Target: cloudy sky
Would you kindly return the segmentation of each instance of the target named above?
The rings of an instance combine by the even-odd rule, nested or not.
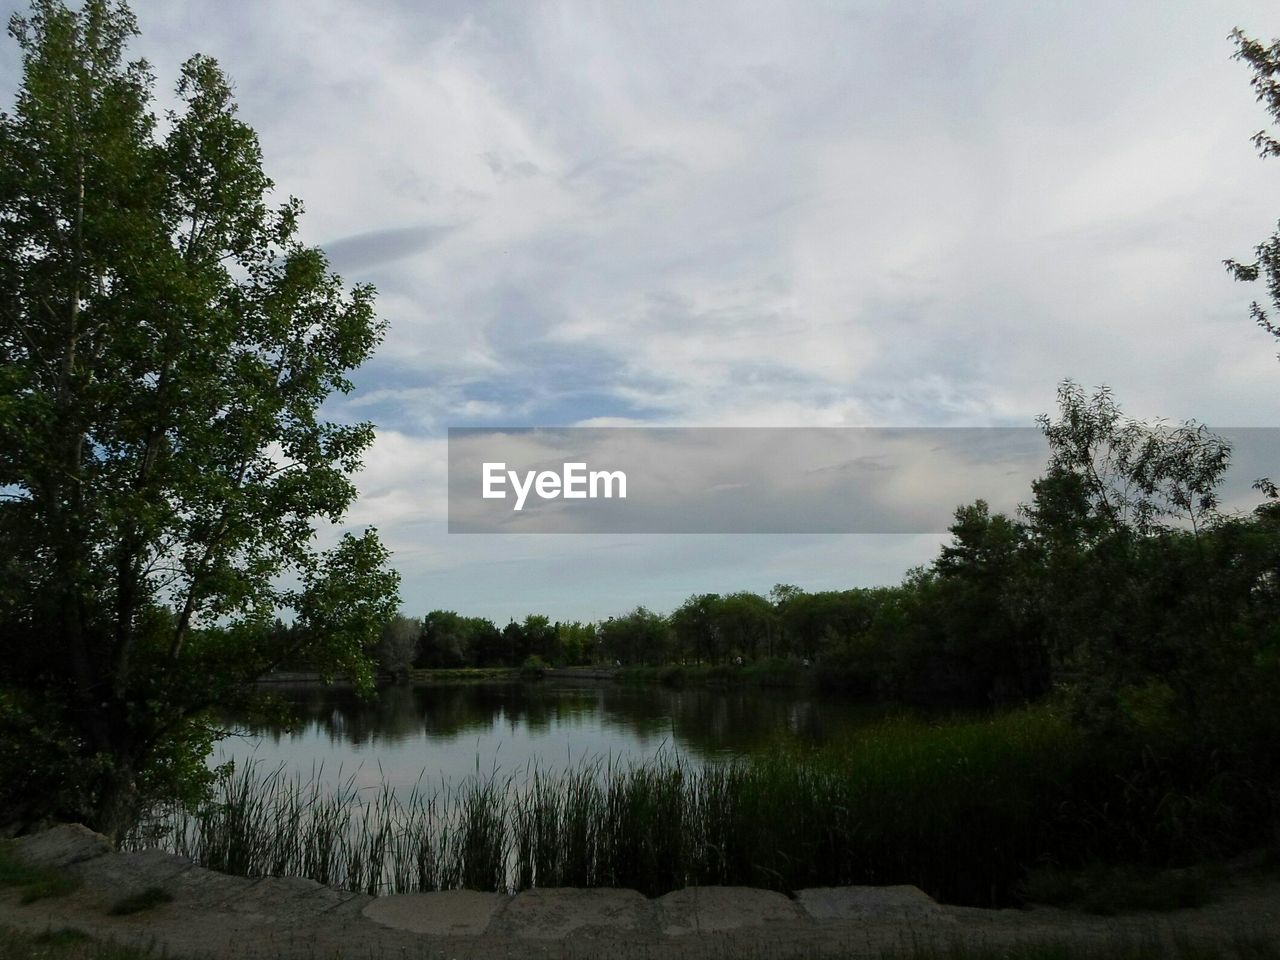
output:
[[[1249,324],[1246,304],[1256,292],[1229,281],[1219,261],[1247,255],[1280,218],[1280,162],[1258,160],[1248,139],[1265,121],[1227,36],[1234,25],[1266,38],[1280,35],[1280,8],[1241,0],[1181,3],[618,3],[138,0],[139,52],[155,64],[166,100],[179,62],[195,50],[216,56],[235,80],[243,117],[260,132],[269,175],[308,207],[304,230],[348,280],[375,283],[390,336],[333,416],[372,419],[379,427],[352,522],[377,524],[395,552],[410,613],[443,606],[502,620],[534,610],[556,617],[601,617],[642,603],[666,611],[691,592],[761,589],[783,580],[813,589],[890,582],[935,552],[937,536],[487,536],[446,534],[445,431],[450,426],[610,425],[775,426],[1026,426],[1050,408],[1060,378],[1112,386],[1128,412],[1230,426],[1280,426],[1280,370],[1273,341]],[[11,90],[15,58],[6,54],[2,78]]]

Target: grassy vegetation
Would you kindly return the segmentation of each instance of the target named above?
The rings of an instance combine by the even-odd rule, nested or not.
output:
[[[21,860],[14,852],[11,843],[0,841],[0,887],[18,888],[20,903],[28,904],[41,899],[66,895],[78,888],[80,881],[64,872],[48,868],[29,865]]]
[[[160,955],[154,950],[100,942],[77,930],[64,928],[32,934],[0,926],[0,960],[152,960]]]
[[[1159,911],[1197,907],[1212,901],[1215,877],[1207,867],[1158,870],[1130,865],[1115,866],[1092,864],[1080,870],[1066,870],[1054,867],[1042,867],[1031,870],[1022,888],[1023,895],[1032,902],[1071,908],[1102,915],[1108,915],[1132,911]]]
[[[751,760],[699,767],[666,756],[638,766],[591,762],[563,772],[478,773],[460,784],[398,796],[386,788],[368,797],[350,781],[335,788],[244,767],[222,783],[215,801],[193,811],[174,806],[154,826],[163,845],[218,870],[245,875],[303,875],[328,884],[370,892],[454,889],[521,889],[536,886],[618,886],[656,895],[688,885],[747,885],[787,891],[822,885],[910,883],[945,902],[992,906],[1018,902],[1026,887],[1028,868],[1049,862],[1070,870],[1110,858],[1168,866],[1207,852],[1204,837],[1238,838],[1256,793],[1217,776],[1209,784],[1171,780],[1168,765],[1135,770],[1135,759],[1118,748],[1111,756],[1047,707],[1039,707],[990,718],[932,724],[908,719],[873,724],[836,748],[779,750]],[[1147,892],[1180,904],[1195,891]]]

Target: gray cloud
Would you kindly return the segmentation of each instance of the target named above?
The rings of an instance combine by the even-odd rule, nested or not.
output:
[[[353,273],[374,269],[421,253],[439,244],[456,228],[449,226],[421,225],[368,231],[326,242],[322,245],[333,267],[341,273]]]
[[[932,553],[937,539],[748,538],[616,541],[581,537],[514,549],[506,539],[446,537],[441,513],[411,505],[443,503],[443,430],[450,425],[610,422],[716,426],[1018,425],[1049,409],[1060,377],[1112,385],[1131,414],[1268,426],[1280,422],[1274,343],[1246,318],[1255,291],[1229,281],[1219,261],[1244,256],[1274,228],[1277,163],[1258,160],[1247,139],[1264,121],[1226,36],[1233,26],[1280,36],[1280,18],[1265,0],[1060,4],[923,2],[620,4],[490,2],[138,0],[142,53],[155,65],[165,102],[178,63],[196,49],[217,56],[234,78],[243,116],[260,131],[269,175],[307,203],[306,239],[323,244],[347,279],[375,279],[391,332],[381,352],[331,413],[380,423],[359,520],[376,523],[396,546],[411,608],[442,604],[482,612],[609,613],[634,601],[663,607],[674,591],[768,587],[775,578],[816,586],[891,580]]]

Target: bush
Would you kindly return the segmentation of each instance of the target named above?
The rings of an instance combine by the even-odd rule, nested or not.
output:
[[[659,669],[657,676],[657,680],[660,684],[671,687],[682,687],[686,680],[686,670],[684,666],[679,664],[672,664]]]
[[[525,659],[520,668],[520,674],[523,679],[530,680],[542,679],[545,673],[548,668],[548,664],[537,655],[531,655]]]

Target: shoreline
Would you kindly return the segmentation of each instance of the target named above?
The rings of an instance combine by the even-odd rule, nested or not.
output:
[[[764,663],[739,665],[712,664],[617,667],[608,665],[545,667],[533,672],[515,667],[415,668],[404,679],[381,673],[376,681],[379,688],[401,684],[411,686],[453,685],[457,684],[566,682],[610,683],[626,686],[658,686],[676,689],[686,687],[754,687],[792,689],[818,688],[817,675],[812,668]],[[259,678],[254,685],[350,689],[354,685],[344,677],[325,682],[317,671],[280,671]]]
[[[1280,881],[1237,879],[1224,888],[1221,899],[1205,906],[1159,913],[1139,912],[1107,917],[1047,907],[997,910],[940,905],[912,886],[827,887],[799,890],[794,897],[749,887],[687,887],[654,899],[626,888],[532,888],[513,895],[464,890],[372,896],[335,890],[314,881],[287,877],[247,878],[218,873],[157,849],[120,854],[101,836],[80,825],[63,825],[10,842],[23,861],[68,877],[75,884],[61,894],[23,904],[19,890],[0,890],[0,927],[30,932],[71,929],[107,941],[159,948],[169,957],[296,957],[378,955],[470,957],[525,956],[645,958],[682,957],[699,960],[737,956],[781,958],[884,957],[885,950],[1009,946],[1036,941],[1096,946],[1119,942],[1231,944],[1251,937],[1266,943],[1280,938]],[[140,913],[113,916],[113,903],[153,888],[168,895]]]

